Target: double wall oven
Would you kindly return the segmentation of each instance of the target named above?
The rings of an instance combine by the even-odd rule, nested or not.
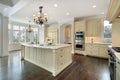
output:
[[[84,32],[76,32],[75,35],[75,49],[84,50],[85,44],[85,37]]]

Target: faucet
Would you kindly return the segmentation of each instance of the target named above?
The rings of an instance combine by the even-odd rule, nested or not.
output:
[[[93,38],[91,38],[91,43],[93,43]]]

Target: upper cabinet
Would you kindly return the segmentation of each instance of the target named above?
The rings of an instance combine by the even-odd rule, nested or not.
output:
[[[108,7],[107,18],[106,16],[107,20],[109,20],[110,22],[119,21],[120,21],[120,0],[110,0],[109,9]]]
[[[53,40],[51,41],[54,43],[58,43],[58,25],[54,24],[51,25],[48,25],[50,26],[46,27],[46,35],[47,39]]]
[[[86,21],[85,20],[81,20],[79,21],[75,21],[74,26],[75,24],[75,32],[84,31],[86,30]]]
[[[91,19],[93,20],[89,20],[87,21],[86,34],[87,37],[100,37],[101,35],[101,31],[102,23],[101,19]]]

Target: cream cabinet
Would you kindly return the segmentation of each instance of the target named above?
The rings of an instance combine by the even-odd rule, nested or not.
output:
[[[87,43],[85,46],[85,54],[91,56],[99,57],[104,58],[108,58],[108,52],[107,54],[108,49],[108,45],[106,44],[98,44],[92,43],[94,44],[90,43]]]
[[[69,65],[73,62],[72,61],[71,46],[70,45],[68,46],[69,45],[58,48],[55,48],[54,50],[54,46],[52,50],[52,48],[44,48],[46,47],[41,48],[40,46],[36,47],[32,46],[24,46],[24,51],[25,51],[23,56],[25,60],[26,60],[45,69],[49,71],[54,75],[52,76],[55,76],[61,72],[63,70]],[[47,47],[49,47],[48,45]],[[56,47],[58,47],[57,45]]]
[[[58,43],[58,30],[57,26],[50,26],[46,28],[47,35],[45,36],[49,39],[52,39],[53,43]]]
[[[102,44],[96,43],[86,43],[85,46],[85,51],[75,50],[75,52],[79,54],[92,56],[97,57],[104,58],[108,58],[108,51],[107,53],[108,49],[108,44],[104,44],[100,43]]]
[[[22,59],[24,59],[25,53],[25,46],[21,45],[21,55]]]
[[[98,46],[100,45],[94,44],[86,44],[85,47],[85,51],[87,55],[94,56],[98,56]]]
[[[117,57],[116,60],[116,80],[120,80],[120,61]]]
[[[107,58],[108,58],[108,45],[104,44],[100,44],[102,45],[99,45],[99,53],[98,53],[100,57]]]
[[[119,22],[114,22],[112,25],[112,46],[119,46],[120,44],[120,26],[119,28],[120,24],[120,20]]]
[[[101,37],[101,31],[102,23],[101,19],[94,19],[90,20],[87,20],[86,34],[87,37]]]
[[[68,47],[64,48],[58,49],[57,48],[55,58],[57,62],[56,63],[56,67],[57,73],[58,73],[64,69],[68,64],[68,62],[72,62],[71,61],[72,56],[68,53],[71,53],[69,49],[71,49],[71,47],[67,48]]]
[[[120,14],[120,0],[110,0],[109,9],[108,7],[107,17],[106,15],[107,20],[109,20],[111,22],[120,21],[120,16],[119,18]]]
[[[74,25],[75,27],[75,32],[84,31],[86,30],[86,21],[84,20],[78,20],[80,21],[75,21]]]

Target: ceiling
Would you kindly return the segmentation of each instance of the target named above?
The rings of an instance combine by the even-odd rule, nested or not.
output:
[[[17,3],[14,7],[13,5],[14,10],[16,7],[16,10],[17,11],[11,10],[14,12],[10,12],[13,14],[10,14],[11,19],[17,20],[26,21],[29,19],[32,20],[32,15],[37,12],[39,11],[39,6],[42,5],[43,5],[43,12],[46,12],[48,15],[49,20],[47,21],[51,22],[55,22],[59,21],[66,20],[76,17],[82,17],[87,16],[100,15],[104,16],[106,15],[109,3],[109,0],[74,0],[74,1],[72,0],[10,0]],[[58,6],[59,7],[54,7],[54,4],[57,4]],[[23,3],[19,4],[20,1],[23,1]],[[96,7],[94,8],[91,6],[96,5]],[[19,7],[21,8],[17,9],[17,7]],[[23,4],[24,2],[24,6]],[[23,6],[21,7],[19,6]],[[18,3],[17,2],[18,1]],[[17,5],[18,4],[18,6]]]
[[[11,11],[13,7],[17,4],[17,2],[21,1],[19,0],[0,0],[0,13],[1,13],[6,16],[8,16],[10,11]]]

